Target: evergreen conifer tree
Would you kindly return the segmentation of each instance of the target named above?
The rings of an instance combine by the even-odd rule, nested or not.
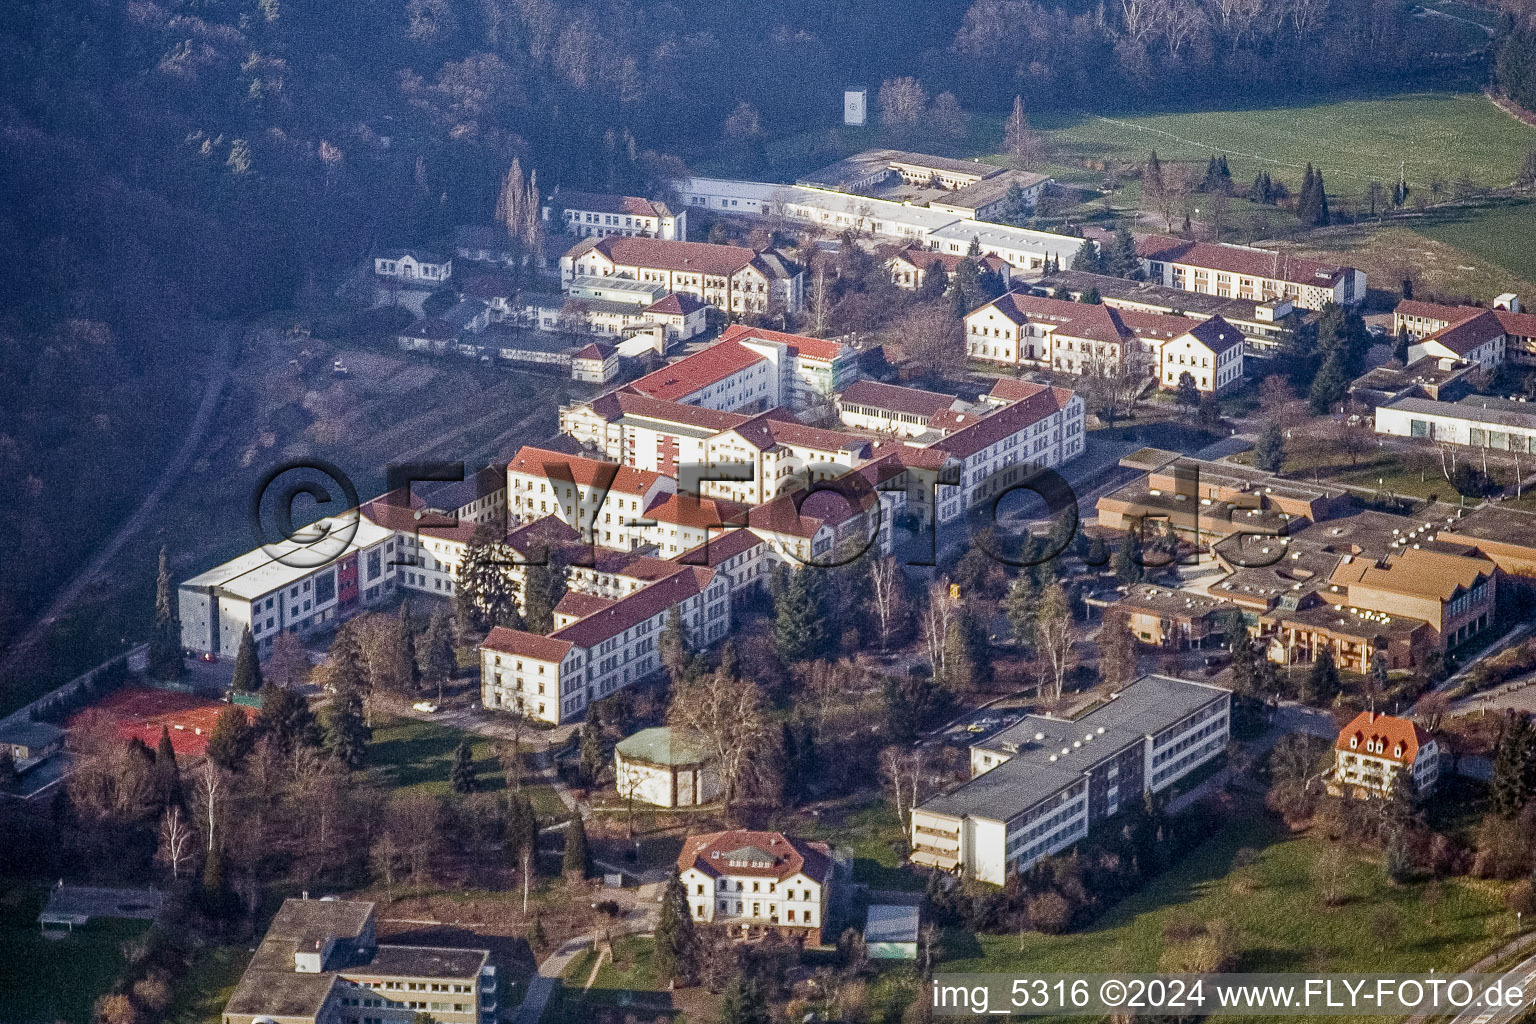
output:
[[[169,566],[167,550],[163,545],[159,551],[154,614],[148,653],[148,668],[151,675],[161,680],[180,680],[186,672],[183,654],[181,628]]]
[[[233,672],[232,687],[237,693],[255,693],[262,689],[263,683],[259,655],[249,626],[243,630],[237,651]]]
[[[474,761],[472,748],[469,740],[466,736],[456,748],[454,761],[450,773],[450,783],[453,791],[460,794],[474,792],[478,786],[478,773]]]
[[[580,879],[590,876],[591,870],[590,853],[583,820],[579,815],[571,819],[566,828],[566,838],[562,864],[563,871],[569,878]]]

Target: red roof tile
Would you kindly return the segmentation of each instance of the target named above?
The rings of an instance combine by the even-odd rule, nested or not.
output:
[[[824,361],[833,361],[847,348],[842,342],[747,326],[738,324],[727,327],[721,336],[721,341],[748,340],[754,338],[785,344],[796,354],[805,358]]]
[[[838,398],[839,404],[854,404],[928,418],[949,407],[956,401],[955,396],[918,389],[902,387],[868,380],[859,380],[852,383]]]
[[[747,247],[636,237],[610,236],[599,241],[584,251],[598,251],[617,266],[661,269],[727,277],[749,266],[757,257],[757,253]]]
[[[1138,241],[1137,252],[1142,258],[1171,263],[1177,263],[1242,275],[1280,280],[1297,284],[1331,287],[1348,268],[1285,253],[1220,243],[1194,242],[1163,235],[1148,235]]]
[[[605,609],[617,602],[613,599],[568,590],[553,609],[556,614],[568,615],[581,618]]]
[[[1423,341],[1435,341],[1459,355],[1466,355],[1505,333],[1505,329],[1499,318],[1493,311],[1482,310],[1475,315],[1447,326],[1425,337]]]
[[[588,649],[663,612],[675,605],[702,592],[714,578],[714,571],[701,566],[678,566],[673,574],[615,602],[610,606],[556,632],[550,637]]]
[[[603,487],[606,483],[608,491],[627,494],[644,495],[664,477],[661,473],[524,445],[508,464],[508,472],[530,475],[562,482],[570,481],[581,487]]]
[[[559,664],[574,645],[570,640],[558,639],[553,636],[547,637],[521,630],[514,630],[506,627],[498,626],[492,629],[481,645],[481,649]]]
[[[677,401],[763,361],[767,358],[733,341],[722,341],[629,383],[627,388],[657,400]]]
[[[700,528],[720,527],[745,521],[746,506],[736,502],[722,499],[702,498],[687,494],[669,494],[659,497],[655,503],[645,511],[645,517],[659,523]]]
[[[1431,736],[1411,720],[1364,710],[1341,730],[1335,744],[1337,750],[1365,752],[1368,743],[1378,740],[1382,742],[1382,751],[1377,755],[1409,765],[1415,761],[1420,748]]]
[[[708,304],[690,294],[672,292],[651,305],[645,308],[644,312],[662,315],[675,315],[686,316],[700,309],[706,308]]]
[[[725,874],[763,877],[781,880],[800,874],[822,883],[829,881],[832,862],[830,846],[826,843],[801,840],[780,833],[738,829],[688,837],[677,862],[679,872],[694,868],[714,878]],[[732,863],[728,854],[738,853],[737,863]],[[742,861],[751,861],[750,867]]]
[[[650,217],[670,216],[670,210],[664,205],[639,197],[561,189],[549,198],[553,204],[572,210]]]
[[[605,342],[591,342],[573,354],[572,359],[595,360],[605,361],[610,357],[614,355],[616,351],[612,345]]]

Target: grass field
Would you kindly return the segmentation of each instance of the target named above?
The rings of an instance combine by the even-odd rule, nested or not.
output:
[[[432,722],[400,717],[385,719],[375,725],[368,751],[369,772],[384,786],[391,789],[417,788],[440,795],[450,792],[450,772],[457,747],[467,734],[460,730]],[[505,790],[505,779],[490,739],[471,735],[471,745],[481,791],[493,792]],[[535,810],[542,817],[564,817],[567,811],[552,787],[545,784],[531,784],[527,788]]]
[[[175,998],[165,1017],[166,1024],[219,1024],[222,1018],[222,1010],[232,994],[251,956],[249,947],[237,946],[213,946],[194,955],[188,973],[175,984]]]
[[[96,921],[62,939],[44,939],[35,920],[44,903],[44,888],[30,884],[0,890],[0,1021],[64,1021],[73,1024],[89,1024],[95,999],[108,991],[126,964],[123,947],[149,930],[149,922],[121,920]]]
[[[1536,129],[1513,120],[1478,93],[1413,93],[1390,96],[1235,110],[1113,116],[1094,114],[1041,115],[1035,122],[1059,153],[1077,158],[1140,160],[1153,148],[1165,159],[1205,161],[1212,154],[1227,154],[1235,178],[1245,184],[1261,169],[1295,187],[1307,162],[1323,168],[1330,190],[1358,195],[1371,180],[1396,181],[1401,160],[1410,185],[1426,189],[1436,176],[1450,183],[1464,176],[1486,186],[1507,186],[1514,178],[1526,153],[1536,146]]]
[[[1493,202],[1472,207],[1436,210],[1413,230],[1431,239],[1451,245],[1491,262],[1527,280],[1536,280],[1536,200],[1511,200]]]
[[[1310,874],[1324,841],[1290,834],[1274,819],[1261,815],[1234,821],[1189,854],[1185,861],[1126,900],[1087,930],[1063,936],[975,936],[954,930],[945,934],[943,971],[1008,971],[1023,967],[1042,972],[1153,971],[1168,944],[1163,932],[1171,924],[1225,919],[1238,929],[1242,954],[1236,970],[1245,972],[1444,971],[1468,965],[1514,936],[1515,920],[1502,906],[1499,884],[1463,878],[1391,886],[1379,865],[1349,846],[1348,898],[1342,906],[1324,909],[1317,899]],[[1240,849],[1257,853],[1252,863],[1238,867]]]

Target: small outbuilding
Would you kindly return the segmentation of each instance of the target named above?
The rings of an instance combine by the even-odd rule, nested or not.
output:
[[[0,748],[8,748],[19,770],[27,768],[63,748],[64,732],[54,725],[44,722],[25,721],[0,729]]]
[[[920,925],[920,907],[913,905],[871,904],[867,909],[864,936],[867,956],[871,959],[916,959]]]
[[[619,742],[615,749],[616,784],[620,798],[631,798],[662,807],[686,807],[710,802],[720,797],[721,785],[718,771],[699,738],[664,727],[643,729]]]

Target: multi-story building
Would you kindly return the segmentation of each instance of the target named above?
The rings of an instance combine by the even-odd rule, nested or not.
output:
[[[702,566],[679,565],[676,571],[546,636],[496,626],[481,645],[482,701],[487,708],[511,710],[555,725],[580,717],[591,703],[661,671],[658,642],[670,610],[678,608],[694,648],[710,647],[727,635],[731,619],[730,581],[726,575]]]
[[[1103,376],[1119,372],[1130,361],[1130,370],[1155,377],[1164,388],[1175,389],[1183,373],[1189,373],[1202,393],[1216,393],[1241,383],[1243,371],[1244,336],[1219,316],[1198,320],[1009,292],[973,311],[964,318],[968,355],[974,359],[1011,366],[1030,366],[1083,376]]]
[[[781,311],[794,315],[804,309],[803,267],[773,251],[757,252],[746,247],[645,238],[612,237],[601,239],[587,238],[576,244],[561,259],[562,284],[567,286],[577,276],[600,277],[618,275],[663,285],[668,291],[692,295],[732,315],[750,315]]]
[[[721,335],[721,343],[737,342],[769,359],[780,367],[783,382],[778,403],[798,412],[824,409],[835,394],[859,377],[859,352],[852,344],[832,339],[823,339],[742,325],[730,325]]]
[[[784,366],[758,349],[736,340],[725,340],[698,351],[627,384],[623,390],[658,400],[735,413],[755,413],[787,404]]]
[[[935,422],[947,434],[927,447],[945,453],[959,483],[939,485],[936,501],[938,522],[952,522],[970,508],[996,496],[1031,476],[1038,469],[1059,467],[1084,452],[1084,402],[1073,391],[1010,379],[998,380],[992,395],[1008,403],[990,413],[948,413],[935,417]]]
[[[706,460],[701,493],[750,505],[759,505],[784,492],[844,475],[869,456],[873,444],[867,438],[801,424],[781,409],[773,409],[713,436],[704,443]]]
[[[223,1010],[223,1024],[408,1024],[421,1013],[445,1024],[476,1024],[498,1020],[497,974],[487,950],[378,943],[376,936],[375,903],[329,898],[311,900],[307,898],[285,900]]]
[[[971,746],[971,780],[924,802],[913,811],[910,824],[912,862],[995,884],[1086,837],[1094,826],[1125,808],[1139,806],[1146,792],[1158,793],[1223,752],[1230,736],[1230,690],[1162,675],[1145,675],[1091,711],[1071,721],[1035,714]]]
[[[1195,242],[1164,235],[1150,235],[1139,239],[1137,248],[1143,270],[1153,283],[1182,290],[1259,302],[1285,298],[1301,309],[1318,310],[1331,302],[1349,306],[1362,302],[1366,295],[1366,276],[1363,271],[1269,250],[1236,244]]]
[[[1200,594],[1147,583],[1131,585],[1126,593],[1107,607],[1106,615],[1112,611],[1123,615],[1130,630],[1140,641],[1154,646],[1199,649],[1209,641],[1220,641],[1224,636],[1225,619],[1238,605]]]
[[[735,830],[688,837],[676,864],[696,923],[727,928],[747,937],[771,932],[795,940],[821,944],[831,902],[836,871],[830,847],[824,843],[807,841],[776,832]]]
[[[1406,773],[1414,792],[1422,794],[1433,790],[1439,778],[1440,747],[1432,735],[1410,720],[1372,711],[1363,711],[1340,731],[1335,744],[1335,767],[1327,787],[1330,793],[1365,798],[1390,796],[1401,774]]]
[[[748,421],[751,416],[651,398],[622,387],[592,400],[561,407],[559,420],[561,432],[623,464],[676,477],[680,466],[705,464],[708,438]]]
[[[1536,314],[1523,313],[1518,295],[1506,293],[1495,298],[1490,309],[1465,305],[1449,305],[1405,299],[1394,310],[1394,333],[1406,331],[1416,344],[1410,346],[1410,363],[1426,354],[1438,359],[1466,360],[1484,367],[1495,366],[1504,359],[1524,365],[1536,363]]]
[[[949,277],[954,274],[963,260],[970,258],[981,272],[997,274],[1005,289],[1012,286],[1012,266],[994,253],[976,257],[938,251],[919,245],[910,245],[885,261],[893,282],[899,288],[910,291],[922,289],[929,274],[937,270]]]
[[[393,531],[374,524],[354,510],[296,530],[292,538],[259,547],[182,582],[177,593],[183,647],[195,653],[233,656],[247,627],[261,650],[267,651],[280,632],[307,633],[384,600],[396,586],[396,564],[405,550]]]
[[[575,529],[586,541],[605,548],[625,550],[634,548],[630,524],[645,519],[647,510],[659,500],[677,491],[677,480],[661,473],[524,445],[508,463],[506,490],[509,521],[524,525],[551,515]]]
[[[674,212],[665,203],[632,196],[557,189],[542,207],[541,215],[547,226],[580,237],[638,236],[670,240],[686,240],[686,209]]]
[[[587,383],[602,384],[611,382],[619,373],[619,360],[617,350],[613,345],[602,342],[592,342],[571,354],[571,379]]]

